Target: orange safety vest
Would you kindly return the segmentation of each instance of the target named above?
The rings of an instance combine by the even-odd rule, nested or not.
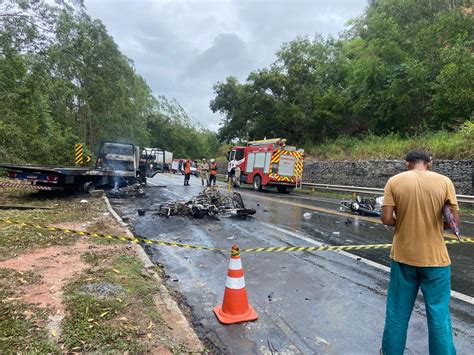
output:
[[[210,167],[211,173],[211,175],[217,175],[218,169],[217,163],[213,163],[213,165],[212,163]]]
[[[186,162],[185,165],[185,169],[184,167],[185,174],[190,174],[191,172],[191,164],[190,162]]]

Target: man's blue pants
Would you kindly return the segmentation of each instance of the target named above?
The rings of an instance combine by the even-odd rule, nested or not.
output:
[[[390,279],[387,300],[385,325],[382,342],[382,350],[384,355],[399,355],[403,354],[406,342],[408,325],[419,287],[421,287],[425,303],[429,335],[429,355],[447,355],[456,354],[453,342],[449,307],[451,286],[450,282],[451,278],[450,266],[444,267],[416,267],[396,262],[392,260],[391,265]]]

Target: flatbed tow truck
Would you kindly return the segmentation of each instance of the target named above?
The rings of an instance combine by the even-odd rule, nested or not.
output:
[[[142,149],[130,143],[105,142],[101,144],[96,162],[94,167],[68,167],[23,165],[0,163],[0,168],[7,170],[8,177],[22,183],[17,186],[24,185],[31,188],[37,187],[40,190],[55,190],[78,191],[89,193],[99,186],[110,186],[116,189],[121,186],[136,183],[146,184],[147,168],[147,164],[141,160],[142,153]]]

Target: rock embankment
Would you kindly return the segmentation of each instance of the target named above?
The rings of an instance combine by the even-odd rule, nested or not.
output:
[[[398,160],[368,160],[346,161],[312,161],[308,158],[305,163],[303,181],[306,182],[339,185],[346,185],[383,188],[388,178],[400,172],[405,171],[404,161]],[[437,172],[450,177],[456,188],[457,194],[474,195],[474,160],[463,160],[459,161],[449,160],[439,160],[434,162],[433,167],[433,171]]]

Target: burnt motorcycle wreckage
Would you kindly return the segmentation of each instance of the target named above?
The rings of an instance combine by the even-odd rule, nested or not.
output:
[[[362,197],[358,195],[355,200],[345,201],[341,201],[340,211],[345,212],[350,212],[354,214],[357,214],[365,216],[380,217],[381,215],[381,208],[383,204],[383,196],[375,198],[368,198]]]
[[[216,188],[208,187],[196,196],[186,201],[169,201],[159,206],[158,215],[162,217],[179,216],[191,216],[195,218],[203,218],[206,216],[218,219],[219,216],[226,217],[239,217],[243,218],[255,214],[257,210],[246,208],[240,194],[235,192],[231,195],[225,195],[219,192]]]

